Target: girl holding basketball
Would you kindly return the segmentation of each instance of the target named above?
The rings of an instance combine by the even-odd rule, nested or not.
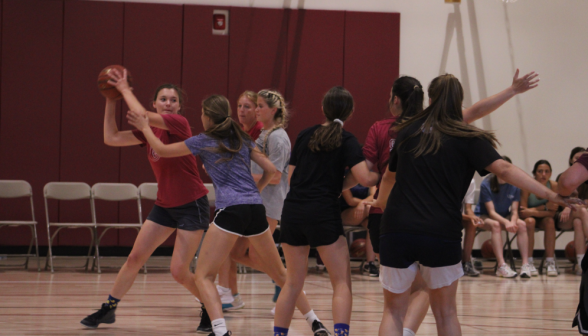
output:
[[[186,156],[169,159],[161,157],[158,152],[148,144],[144,133],[138,130],[130,131],[119,131],[115,119],[115,101],[107,98],[104,123],[104,144],[117,147],[147,144],[147,156],[158,183],[157,201],[142,226],[127,260],[119,272],[107,302],[103,304],[99,311],[86,317],[81,323],[89,328],[95,328],[101,323],[114,323],[117,304],[131,287],[140,269],[158,246],[162,244],[173,232],[177,233],[170,269],[173,277],[195,296],[199,296],[193,275],[189,270],[189,266],[195,255],[204,231],[209,225],[209,207],[206,188],[200,178],[195,157]],[[130,109],[138,112],[147,120],[150,133],[155,135],[161,142],[168,143],[182,142],[192,136],[190,127],[186,118],[181,115],[184,97],[183,90],[172,84],[165,84],[156,89],[152,105],[156,112],[147,112],[134,95],[126,80],[126,69],[122,74],[115,69],[109,73],[111,78],[109,82],[120,91]],[[198,331],[207,333],[212,329],[203,306],[203,314]]]
[[[380,279],[384,288],[385,307],[379,335],[403,335],[403,323],[409,303],[411,284],[420,266],[424,280],[430,290],[430,302],[436,321],[439,335],[461,335],[456,308],[457,281],[463,274],[461,262],[462,201],[475,171],[483,175],[490,171],[502,179],[520,188],[525,188],[556,203],[568,206],[568,202],[578,202],[577,198],[567,201],[525,174],[522,170],[503,160],[493,147],[498,143],[494,134],[466,124],[462,113],[463,90],[458,80],[453,75],[443,75],[434,79],[429,86],[430,107],[410,118],[403,119],[397,127],[398,133],[395,145],[390,155],[388,170],[397,174],[396,182],[389,198],[383,196],[390,186],[385,178],[381,185],[382,196],[376,200],[375,206],[386,207],[382,219],[382,229],[380,242],[381,270]],[[387,206],[382,206],[381,201],[387,201]]]
[[[334,87],[327,92],[322,101],[322,110],[327,120],[322,124],[305,129],[298,136],[289,163],[290,190],[285,200],[282,215],[280,238],[287,264],[287,279],[277,302],[274,324],[274,335],[287,335],[293,314],[295,301],[302,291],[307,271],[309,247],[316,247],[328,270],[334,292],[332,306],[335,335],[348,335],[352,304],[349,251],[344,235],[338,198],[342,190],[359,183],[367,187],[375,185],[380,175],[369,171],[361,151],[361,147],[355,136],[343,129],[343,123],[353,114],[354,102],[350,93],[342,87]],[[344,186],[344,177],[346,166],[352,170],[349,175]]]
[[[148,118],[140,113],[130,111],[127,116],[129,122],[144,134],[149,143],[161,157],[165,158],[198,155],[202,160],[214,184],[217,197],[216,202],[216,213],[202,246],[195,276],[201,299],[205,304],[212,321],[213,336],[230,336],[222,312],[222,304],[214,284],[220,265],[229,255],[232,248],[240,237],[248,238],[250,244],[257,251],[263,266],[261,270],[268,274],[278,285],[283,286],[286,279],[286,271],[282,263],[270,232],[262,199],[260,194],[272,180],[277,170],[270,160],[255,147],[251,139],[231,117],[230,105],[225,97],[213,95],[203,101],[201,118],[205,131],[182,142],[165,144],[151,131]],[[311,311],[305,295],[301,293],[295,301],[302,313]],[[254,181],[250,168],[250,160],[256,163],[263,171],[258,181]],[[328,335],[326,331],[315,335]]]

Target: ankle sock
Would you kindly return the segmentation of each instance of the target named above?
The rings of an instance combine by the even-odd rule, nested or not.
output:
[[[414,336],[416,335],[415,332],[410,329],[406,328],[403,328],[403,336]]]
[[[312,328],[312,325],[315,320],[319,320],[320,321],[314,312],[314,310],[310,310],[308,313],[304,314],[306,321],[311,328]]]
[[[531,264],[533,264],[533,257],[529,257],[528,259],[528,263]]]
[[[106,303],[109,307],[111,309],[115,309],[117,306],[118,302],[120,302],[120,299],[117,299],[109,295],[108,299]]]
[[[546,257],[546,261],[547,263],[554,262],[555,262],[554,257]]]
[[[334,335],[337,336],[349,336],[349,325],[347,324],[342,323],[338,323],[334,325]]]
[[[227,330],[226,323],[224,318],[220,318],[212,321],[211,322],[213,330],[215,336],[222,336],[226,334]]]
[[[287,336],[289,329],[287,328],[283,328],[274,326],[274,336]]]

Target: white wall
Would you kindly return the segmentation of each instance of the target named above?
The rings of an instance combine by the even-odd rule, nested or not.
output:
[[[514,163],[530,173],[535,160],[546,159],[551,162],[555,175],[566,169],[569,152],[574,146],[588,146],[588,139],[585,135],[585,99],[588,95],[588,19],[588,0],[521,0],[507,5],[499,0],[464,0],[461,5],[445,4],[443,0],[245,0],[133,0],[139,2],[177,3],[194,4],[338,10],[396,12],[401,13],[400,73],[416,77],[426,86],[435,76],[445,72],[452,73],[460,79],[467,93],[464,105],[468,106],[480,99],[496,93],[510,85],[514,69],[519,67],[522,72],[536,71],[540,74],[541,82],[538,88],[512,100],[490,116],[476,122],[476,126],[495,130],[502,145],[500,152],[511,157]],[[560,238],[557,249],[562,249],[571,238]],[[536,248],[542,248],[542,242],[537,238]]]

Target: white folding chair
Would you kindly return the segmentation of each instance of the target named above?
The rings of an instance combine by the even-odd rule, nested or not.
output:
[[[100,235],[97,234],[95,243],[96,249],[96,258],[94,263],[97,267],[97,272],[101,273],[100,257],[99,248],[102,237],[111,229],[134,229],[139,232],[143,222],[142,218],[141,205],[139,193],[139,189],[135,185],[128,183],[97,183],[92,186],[93,203],[94,201],[99,200],[119,202],[124,201],[136,201],[138,209],[138,221],[134,223],[105,223],[98,221],[98,215],[96,210],[96,206],[94,203],[94,217],[96,221],[96,227],[104,229]],[[146,267],[144,264],[144,271],[146,274]],[[94,264],[91,269],[94,270]]]
[[[26,262],[21,265],[28,269],[29,257],[36,257],[37,261],[38,271],[40,271],[40,265],[37,234],[37,223],[34,212],[32,187],[27,181],[19,180],[0,180],[0,198],[15,198],[30,197],[31,214],[31,221],[4,220],[0,220],[0,228],[7,226],[28,226],[31,230],[32,235],[28,250],[26,254],[17,254],[7,255],[7,257],[26,257]],[[35,245],[35,254],[32,253],[33,242]],[[0,265],[9,267],[16,266],[22,266],[20,265]]]
[[[84,266],[87,272],[90,258],[93,258],[91,251],[95,241],[96,227],[91,189],[88,184],[80,182],[50,182],[45,185],[44,190],[44,197],[46,218],[48,234],[48,251],[45,270],[50,264],[51,272],[54,273],[53,260],[52,243],[54,239],[61,230],[65,228],[74,229],[81,228],[85,228],[89,229],[91,236],[90,244],[86,258],[86,262]],[[48,199],[64,201],[79,200],[88,199],[90,204],[90,211],[92,218],[92,222],[50,222],[49,213]],[[51,235],[50,227],[55,227],[58,229]]]

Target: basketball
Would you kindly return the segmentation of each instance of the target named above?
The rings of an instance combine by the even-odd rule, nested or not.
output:
[[[488,259],[492,259],[496,258],[493,250],[491,240],[489,239],[482,244],[481,251],[482,257]]]
[[[366,253],[366,240],[362,238],[361,238],[354,240],[349,249],[351,257],[355,257],[360,258],[365,257]]]
[[[106,67],[99,73],[98,80],[98,87],[100,92],[104,97],[116,100],[123,98],[121,94],[115,87],[108,83],[110,79],[108,73],[114,69],[118,70],[122,74],[125,69],[122,65],[111,65]],[[127,69],[127,80],[130,87],[132,87],[132,77],[129,71]]]
[[[565,255],[568,260],[573,263],[575,263],[577,262],[576,251],[574,241],[571,241],[566,245],[565,250]]]

